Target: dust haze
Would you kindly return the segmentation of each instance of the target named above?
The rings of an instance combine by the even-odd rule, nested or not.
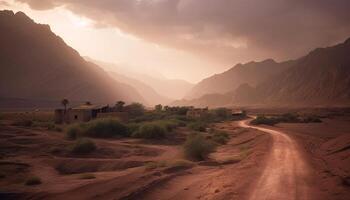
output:
[[[346,200],[350,195],[350,20],[349,1],[304,0],[264,1],[244,0],[117,0],[113,1],[23,0],[1,0],[0,8],[0,200],[50,199],[84,200],[135,199],[187,200],[198,199],[223,200],[230,199],[253,200]]]

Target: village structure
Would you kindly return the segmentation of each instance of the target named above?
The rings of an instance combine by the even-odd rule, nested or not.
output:
[[[186,116],[187,118],[192,119],[197,119],[205,116],[208,112],[209,111],[207,107],[205,108],[194,108],[192,107],[187,111]]]
[[[65,109],[56,109],[55,112],[55,123],[59,124],[66,123],[86,122],[93,119],[100,118],[106,118],[110,117],[117,118],[122,121],[127,121],[128,117],[128,116],[127,112],[120,111],[115,107],[111,107],[108,105],[98,105],[88,104],[84,104],[79,106],[71,108]]]
[[[118,107],[117,105],[113,106],[105,105],[94,105],[89,102],[85,102],[87,103],[74,107],[65,109],[61,108],[59,109],[55,109],[54,118],[55,123],[59,124],[66,123],[72,123],[87,122],[94,119],[103,118],[116,118],[122,121],[126,122],[129,118],[127,110],[123,107]],[[189,119],[199,119],[205,117],[209,112],[209,107],[203,108],[187,107],[189,108],[185,115]],[[232,117],[241,117],[245,115],[245,111],[232,109],[231,114]],[[178,107],[170,107],[169,109],[173,108],[174,109],[178,109]]]

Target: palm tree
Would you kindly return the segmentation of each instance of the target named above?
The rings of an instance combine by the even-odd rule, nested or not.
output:
[[[63,99],[61,102],[61,103],[64,107],[64,113],[66,113],[67,107],[67,106],[69,103],[70,102],[66,99]]]
[[[125,105],[125,102],[122,101],[118,101],[115,106],[117,111],[121,112],[123,110],[123,106]]]
[[[163,107],[161,104],[157,104],[159,105],[155,105],[155,109],[157,112],[161,112]]]

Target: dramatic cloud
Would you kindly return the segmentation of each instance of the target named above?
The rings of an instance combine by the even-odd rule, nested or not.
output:
[[[350,0],[344,0],[207,0],[83,0],[16,0],[29,4],[32,9],[50,9],[58,6],[62,6],[77,14],[87,17],[95,21],[97,26],[115,26],[127,33],[132,34],[145,40],[159,44],[189,51],[196,54],[219,60],[226,64],[240,61],[257,60],[270,57],[277,59],[295,58],[304,54],[315,47],[326,46],[339,42],[350,36]]]

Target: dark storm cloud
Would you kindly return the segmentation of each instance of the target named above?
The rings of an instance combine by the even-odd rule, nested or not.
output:
[[[95,20],[99,26],[115,26],[128,33],[132,34],[149,41],[189,51],[221,60],[226,62],[247,61],[253,59],[261,59],[269,57],[280,59],[292,58],[297,57],[316,47],[330,45],[341,41],[350,36],[350,0],[344,0],[79,0],[17,0],[28,3],[34,9],[48,9],[58,6],[63,6],[75,13]]]

